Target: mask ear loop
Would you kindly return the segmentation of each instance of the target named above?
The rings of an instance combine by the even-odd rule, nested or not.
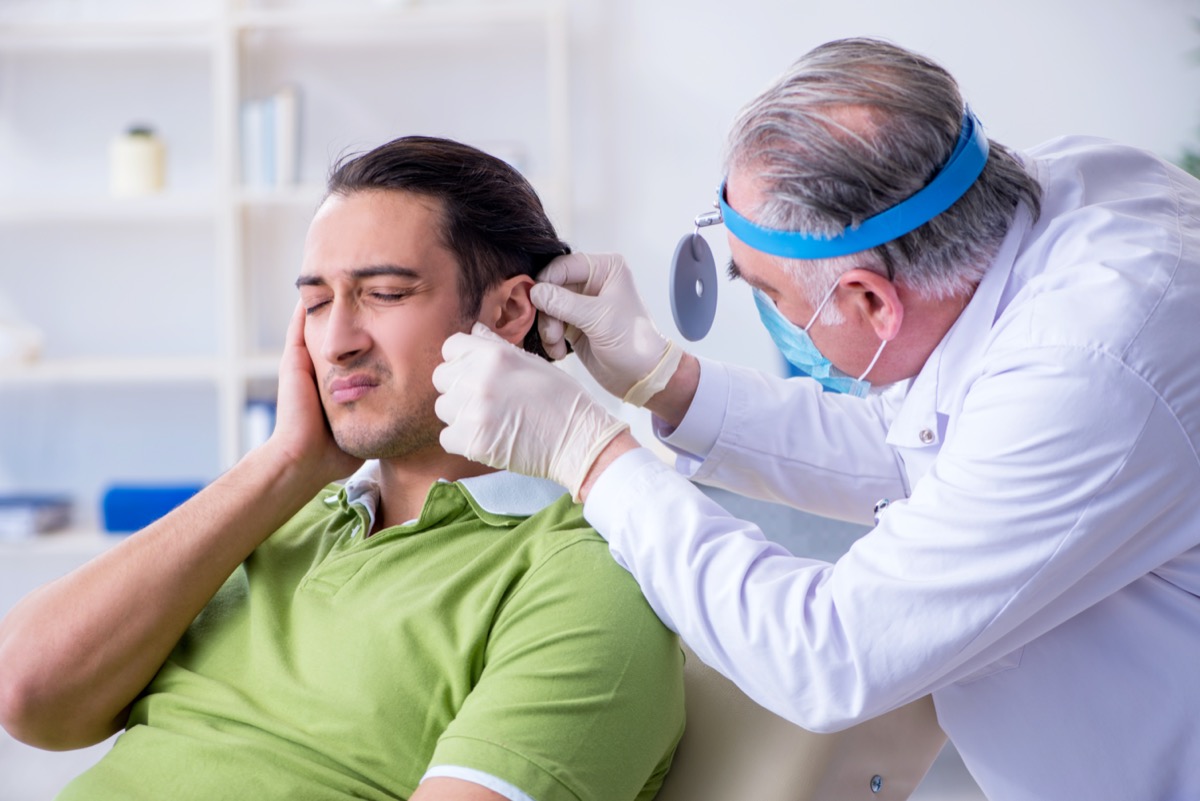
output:
[[[812,317],[803,330],[807,333],[817,318],[836,290],[840,282],[840,275],[839,279],[832,285],[818,305]],[[871,372],[881,355],[889,340],[882,340],[880,345],[870,362],[866,368],[857,380],[862,381]]]
[[[823,309],[835,292],[840,282],[840,275],[835,283],[830,287],[818,305],[808,323],[803,329],[806,334],[815,322]]]
[[[857,381],[863,381],[873,368],[878,360],[889,340],[882,340],[881,343],[874,356],[862,374],[858,377]]]

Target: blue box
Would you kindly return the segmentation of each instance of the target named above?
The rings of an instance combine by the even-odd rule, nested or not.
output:
[[[104,493],[102,503],[103,521],[106,532],[125,533],[139,530],[160,518],[193,496],[203,488],[202,484],[180,485],[117,485],[110,488]]]

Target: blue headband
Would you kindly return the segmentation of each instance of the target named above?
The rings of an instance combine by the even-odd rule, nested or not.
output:
[[[801,259],[819,259],[847,255],[867,250],[898,238],[914,230],[948,209],[971,187],[983,170],[987,160],[989,145],[980,123],[968,107],[964,114],[961,132],[952,154],[939,172],[927,185],[896,205],[865,220],[856,228],[847,228],[837,235],[827,236],[767,228],[750,221],[733,210],[726,201],[724,182],[718,194],[718,201],[724,224],[733,235],[754,249],[776,256]]]

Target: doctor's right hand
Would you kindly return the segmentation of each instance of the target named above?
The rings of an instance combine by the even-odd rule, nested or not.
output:
[[[539,316],[539,331],[546,351],[554,360],[566,357],[568,342],[592,377],[610,393],[633,405],[645,406],[648,400],[665,388],[679,365],[683,350],[659,332],[637,292],[631,272],[623,257],[617,254],[591,254],[575,253],[556,258],[541,273],[531,292],[532,302],[544,313]]]

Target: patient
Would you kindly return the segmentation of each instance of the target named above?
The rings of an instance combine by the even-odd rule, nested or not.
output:
[[[494,470],[442,451],[430,377],[445,338],[479,320],[508,341],[538,348],[529,290],[534,276],[554,256],[565,252],[530,185],[508,165],[470,147],[445,140],[409,136],[337,165],[308,234],[299,280],[300,298],[281,363],[278,426],[271,438],[186,504],[73,573],[29,595],[0,624],[0,721],[16,738],[50,750],[83,747],[124,729],[111,752],[64,790],[60,799],[412,799],[416,801],[650,799],[660,785],[683,727],[681,650],[560,486]]]

